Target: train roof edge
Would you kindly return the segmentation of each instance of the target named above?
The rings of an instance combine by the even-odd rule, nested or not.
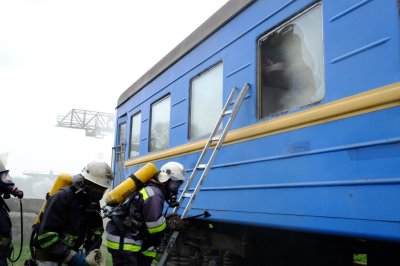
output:
[[[149,70],[127,89],[122,93],[118,100],[117,107],[118,107],[125,102],[136,93],[162,73],[181,58],[188,53],[225,24],[256,0],[230,0],[194,31],[172,50]]]

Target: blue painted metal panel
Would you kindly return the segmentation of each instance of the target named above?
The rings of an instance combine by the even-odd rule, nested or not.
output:
[[[400,58],[399,49],[399,34],[398,10],[396,6],[396,1],[389,1],[384,3],[376,0],[365,0],[363,1],[324,1],[324,8],[325,55],[326,73],[327,100],[333,100],[395,82],[399,80],[399,62]]]

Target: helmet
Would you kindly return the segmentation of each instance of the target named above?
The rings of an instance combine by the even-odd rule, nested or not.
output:
[[[160,172],[158,175],[158,178],[159,182],[163,183],[169,180],[170,179],[176,181],[184,181],[187,179],[187,175],[183,166],[183,165],[177,162],[168,162],[161,167]]]
[[[9,170],[6,169],[4,163],[3,164],[2,160],[0,160],[0,174],[4,172],[8,172]]]
[[[109,165],[104,162],[94,161],[90,163],[82,170],[82,174],[85,179],[90,181],[102,187],[106,188],[110,188],[114,177],[113,173]]]

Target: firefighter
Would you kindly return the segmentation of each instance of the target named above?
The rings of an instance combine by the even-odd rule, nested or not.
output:
[[[172,207],[178,207],[177,196],[180,185],[188,178],[182,164],[175,162],[169,162],[161,167],[160,172],[147,182],[143,188],[132,194],[111,216],[106,228],[107,236],[107,247],[112,256],[113,266],[149,266],[156,255],[156,248],[160,245],[162,237],[166,229],[173,230],[183,230],[185,223],[179,217],[175,216],[167,221],[162,212],[165,201]]]
[[[34,242],[35,252],[35,256],[38,266],[56,266],[62,264],[66,264],[75,266],[101,265],[103,259],[99,250],[101,243],[101,239],[103,232],[103,226],[99,202],[102,198],[105,191],[111,186],[114,176],[109,165],[103,162],[94,161],[90,163],[83,169],[81,174],[74,176],[72,184],[61,189],[47,199],[47,203],[42,216],[36,240]]]
[[[8,212],[10,211],[3,198],[8,199],[12,195],[21,199],[23,198],[23,192],[17,188],[11,179],[9,174],[9,170],[6,169],[2,161],[0,159],[0,266],[7,266],[7,259],[10,255],[12,251],[11,238],[11,229],[12,225]]]

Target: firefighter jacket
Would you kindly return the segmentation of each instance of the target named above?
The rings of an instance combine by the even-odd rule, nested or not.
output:
[[[36,250],[36,256],[38,260],[59,262],[62,262],[71,250],[77,251],[82,245],[86,252],[94,249],[100,247],[101,243],[101,238],[103,231],[102,219],[100,215],[100,207],[99,202],[91,202],[85,192],[78,187],[72,185],[61,189],[48,199],[46,205],[40,225],[35,243]]]
[[[141,252],[144,256],[155,257],[156,254],[155,249],[160,243],[163,232],[166,228],[166,220],[162,213],[164,205],[165,196],[165,192],[162,187],[154,183],[149,182],[139,191],[129,203],[129,207],[126,212],[112,216],[107,225],[107,247],[110,252],[115,252],[119,251],[126,252]]]
[[[11,221],[8,214],[9,210],[6,204],[1,196],[0,197],[0,260],[7,260],[6,259],[9,254],[10,254],[11,250],[11,225],[12,227]],[[0,261],[0,265],[1,265],[1,261]]]

